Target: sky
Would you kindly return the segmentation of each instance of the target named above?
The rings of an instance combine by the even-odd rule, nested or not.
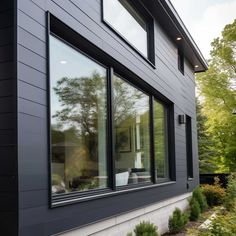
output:
[[[220,36],[223,29],[226,24],[232,23],[235,18],[236,20],[236,0],[171,0],[172,4],[173,4],[184,23],[196,43],[206,59],[210,59],[210,53],[211,45],[210,45],[214,38],[216,38]]]

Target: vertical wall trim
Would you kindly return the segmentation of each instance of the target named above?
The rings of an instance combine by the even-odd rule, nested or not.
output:
[[[170,179],[174,181],[176,180],[176,167],[175,142],[175,136],[176,132],[175,125],[175,121],[174,104],[173,104],[169,106],[168,111],[168,132],[169,150],[168,157],[169,157]]]
[[[50,207],[52,207],[52,202],[51,183],[51,119],[50,100],[50,44],[50,13],[48,10],[46,13],[46,78],[47,82],[46,84],[47,104],[47,146],[48,152],[47,150],[48,156],[47,155],[48,162],[48,202]]]
[[[154,97],[152,96],[149,97],[150,101],[149,105],[150,107],[150,120],[149,118],[150,126],[150,149],[151,167],[151,174],[152,182],[155,183],[157,182],[155,170],[155,147],[154,140],[155,142],[154,131],[154,101]]]
[[[19,186],[19,173],[18,169],[19,165],[18,158],[18,109],[18,72],[17,68],[18,64],[18,56],[17,52],[18,44],[18,32],[17,28],[18,24],[17,18],[18,10],[18,1],[14,0],[13,7],[14,14],[13,25],[13,52],[13,67],[15,83],[14,84],[14,98],[15,102],[14,106],[14,110],[15,128],[14,126],[15,132],[15,148],[16,168],[16,172],[14,178],[16,178],[16,198],[17,203],[16,206],[16,212],[17,210],[16,217],[17,217],[16,222],[17,222],[16,229],[16,233],[18,236],[19,232],[19,191],[20,193]]]

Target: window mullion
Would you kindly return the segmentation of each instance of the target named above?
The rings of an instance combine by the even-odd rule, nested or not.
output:
[[[108,110],[108,133],[107,137],[108,159],[108,164],[109,180],[110,186],[112,190],[116,190],[115,175],[115,150],[114,127],[114,121],[113,102],[113,79],[112,81],[113,75],[113,69],[114,68],[110,67],[108,72],[107,87],[107,91],[108,107],[107,112]]]
[[[154,134],[154,115],[153,111],[154,111],[153,105],[154,101],[154,97],[152,96],[150,96],[150,152],[151,164],[151,168],[152,182],[155,183],[156,183],[156,179],[155,166],[155,152],[154,147],[155,149],[154,140],[155,142],[154,137],[155,139]]]

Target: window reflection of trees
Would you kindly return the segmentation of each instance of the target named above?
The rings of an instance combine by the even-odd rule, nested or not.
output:
[[[88,149],[89,153],[89,157],[94,160],[97,160],[97,147],[98,119],[98,114],[106,114],[105,99],[105,79],[96,72],[95,71],[91,77],[69,78],[65,77],[57,81],[57,86],[53,88],[55,92],[59,99],[58,100],[62,109],[57,111],[52,117],[56,119],[61,130],[74,129],[74,135],[78,138],[83,137],[85,144]]]
[[[99,146],[99,133],[106,132],[106,78],[95,71],[90,77],[82,77],[74,78],[64,77],[58,80],[56,84],[53,88],[54,96],[57,96],[57,102],[60,108],[56,110],[52,116],[52,134],[53,162],[59,162],[64,163],[65,167],[63,176],[61,173],[60,179],[66,181],[66,190],[73,190],[74,187],[78,190],[84,190],[92,188],[104,187],[106,184],[99,182],[96,178],[102,173],[99,173],[99,165],[101,165],[99,158],[99,149],[105,149],[104,143],[106,143],[106,134],[103,134],[103,141],[100,141],[104,144]],[[132,124],[135,120],[137,115],[142,115],[147,118],[147,112],[146,95],[119,79],[113,81],[114,101],[113,99],[114,118],[116,126],[120,126]],[[87,181],[80,180],[77,186],[73,186],[73,181],[78,177]],[[103,162],[103,174],[106,175],[105,165]],[[58,177],[54,174],[53,178],[58,182]],[[106,150],[103,151],[105,156]]]
[[[140,90],[135,89],[127,83],[120,79],[116,78],[117,79],[113,80],[114,94],[113,106],[114,112],[114,120],[116,124],[123,123],[123,122],[136,117],[137,113],[141,113],[140,109],[141,107],[136,105],[143,99],[144,95],[144,94],[139,91]]]
[[[64,176],[61,176],[66,183],[66,190],[86,190],[91,188],[106,187],[106,160],[105,156],[106,136],[106,78],[95,71],[90,77],[82,77],[74,78],[64,77],[58,80],[56,84],[53,88],[56,97],[60,108],[52,115],[52,134],[53,162],[58,162],[60,158],[65,160],[61,160],[65,164]],[[99,180],[99,175],[103,175],[103,180]]]
[[[119,186],[130,184],[135,184],[141,182],[146,182],[150,181],[150,148],[149,115],[149,96],[133,86],[118,76],[114,76],[113,80],[114,104],[115,143],[116,148],[115,152],[116,176],[116,184]],[[129,173],[128,177],[126,173]]]
[[[156,177],[159,178],[167,178],[169,177],[169,173],[168,166],[169,166],[168,159],[168,149],[167,134],[167,130],[166,117],[167,119],[166,111],[165,107],[159,102],[155,100],[154,103],[154,139],[155,149],[156,169]]]

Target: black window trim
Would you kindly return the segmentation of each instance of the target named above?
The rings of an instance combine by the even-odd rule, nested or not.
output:
[[[150,174],[151,176],[150,181],[149,181],[142,183],[134,184],[130,184],[126,186],[120,186],[115,188],[119,190],[120,190],[132,188],[134,186],[136,187],[137,185],[140,186],[152,184],[155,184],[155,181],[153,177],[153,168],[152,164],[153,160],[152,155],[152,145],[153,141],[152,136],[152,132],[153,132],[151,123],[152,123],[151,115],[152,111],[153,108],[151,107],[152,103],[151,104],[152,96],[151,94],[146,91],[141,88],[143,87],[134,84],[129,78],[126,78],[122,76],[118,73],[117,74],[115,70],[114,72],[114,76],[115,75],[124,81],[131,86],[140,91],[147,96],[148,96],[149,100],[149,131],[150,149]],[[111,76],[111,80],[113,83],[113,80]],[[113,158],[114,160],[115,163],[115,158]],[[114,131],[113,133],[115,133]],[[114,148],[113,150],[115,150]],[[115,138],[114,139],[115,141]]]
[[[185,115],[186,117],[185,131],[186,139],[186,156],[187,174],[187,180],[193,180],[194,178],[193,164],[193,160],[192,137],[192,117],[188,115]]]
[[[109,160],[114,158],[109,158],[110,155],[113,155],[113,151],[111,151],[110,144],[112,145],[111,140],[110,142],[108,138],[106,140],[106,149],[107,157],[106,155],[107,171],[108,182],[106,188],[99,189],[99,188],[86,191],[83,191],[79,192],[79,191],[68,193],[63,193],[57,196],[58,195],[53,195],[51,194],[52,199],[55,199],[67,196],[76,195],[81,196],[81,197],[90,195],[98,193],[108,192],[111,190],[109,186],[113,186],[112,179],[113,181],[112,175],[111,177],[112,173],[110,166],[110,162]],[[107,66],[103,64],[99,61],[87,54],[83,51],[81,50],[51,31],[49,31],[48,41],[49,52],[50,51],[50,38],[51,36],[59,40],[63,43],[81,54],[85,56],[89,59],[93,61],[105,69],[106,69],[106,96],[107,102],[106,100],[107,112],[107,117],[111,117],[110,116],[111,111],[108,109],[108,105],[110,109],[110,102],[109,100],[110,96],[108,95],[108,91],[110,92],[111,90],[109,86],[110,86],[110,78],[111,74],[110,67]],[[51,136],[50,132],[51,128],[51,111],[50,107],[51,103],[50,102],[51,98],[50,85],[51,80],[50,79],[50,73],[49,71],[48,82],[48,102],[49,100],[48,107],[48,118],[49,128],[50,156],[50,162],[52,161],[51,148]],[[112,129],[109,127],[110,123],[107,118],[106,125],[106,137],[110,137],[110,132],[108,132]],[[50,70],[50,60],[48,56],[49,65],[49,69],[47,70]],[[47,53],[50,57],[50,52]]]
[[[163,100],[157,97],[153,96],[153,104],[155,100],[156,101],[164,106],[164,111],[166,116],[165,119],[165,124],[167,132],[166,139],[167,145],[167,149],[168,169],[168,177],[160,178],[159,179],[156,175],[154,178],[156,183],[160,183],[176,180],[175,171],[175,153],[174,146],[175,148],[174,141],[174,131],[173,133],[174,127],[173,110],[173,106],[171,105],[166,104]],[[155,166],[155,147],[154,142],[155,138],[153,133],[153,143],[152,141],[153,149],[153,154],[154,168]],[[152,124],[153,125],[154,123],[154,115],[153,113]],[[153,106],[152,104],[152,108],[153,110]],[[152,131],[153,132],[154,128]]]
[[[176,183],[175,158],[174,130],[174,104],[155,89],[149,85],[128,69],[116,61],[115,60],[115,65],[112,57],[104,52],[95,45],[92,44],[64,23],[59,20],[49,12],[47,12],[47,72],[47,116],[48,158],[48,184],[49,188],[48,195],[49,207],[51,208],[87,201],[135,191],[140,191],[151,188],[155,188],[166,185],[174,184]],[[107,141],[107,163],[109,180],[108,181],[108,187],[103,189],[96,189],[80,192],[79,191],[68,193],[53,195],[51,191],[51,131],[50,90],[50,47],[49,43],[50,35],[57,38],[63,42],[81,53],[105,68],[107,68],[107,111],[108,116],[107,123],[109,138]],[[156,99],[161,102],[166,106],[168,113],[168,124],[170,128],[168,130],[168,137],[170,137],[169,154],[171,154],[170,162],[169,166],[171,171],[170,174],[170,178],[165,181],[156,181],[152,173],[152,162],[151,167],[152,181],[145,183],[140,183],[116,188],[115,184],[114,143],[114,133],[112,130],[113,124],[112,97],[112,78],[114,72],[130,84],[149,96],[150,105],[152,99]],[[67,33],[76,34],[76,38],[80,38],[81,40],[85,40],[87,47],[81,49],[72,39],[68,41]],[[152,132],[150,129],[150,147],[151,153],[150,158],[154,160],[153,151],[153,141]],[[150,124],[154,123],[153,122],[151,113],[154,108],[150,107]],[[99,56],[94,50],[94,49],[98,50],[102,55]],[[106,56],[108,58],[105,63],[103,60]],[[87,44],[91,44],[92,50],[91,49]],[[110,163],[108,159],[112,160]]]
[[[184,69],[185,65],[183,64],[185,64],[185,60],[183,51],[178,47],[178,60],[177,58],[178,62],[177,61],[178,65],[178,70],[184,75],[185,73],[185,69],[184,71],[185,67]]]
[[[152,16],[148,11],[139,1],[140,0],[130,0],[130,5],[143,17],[146,22],[147,26],[147,57],[137,48],[130,42],[120,33],[107,21],[106,21],[104,17],[104,13],[103,0],[101,0],[101,21],[119,37],[123,41],[144,59],[149,64],[155,69],[156,69],[155,62],[155,54],[154,25],[154,20]]]

